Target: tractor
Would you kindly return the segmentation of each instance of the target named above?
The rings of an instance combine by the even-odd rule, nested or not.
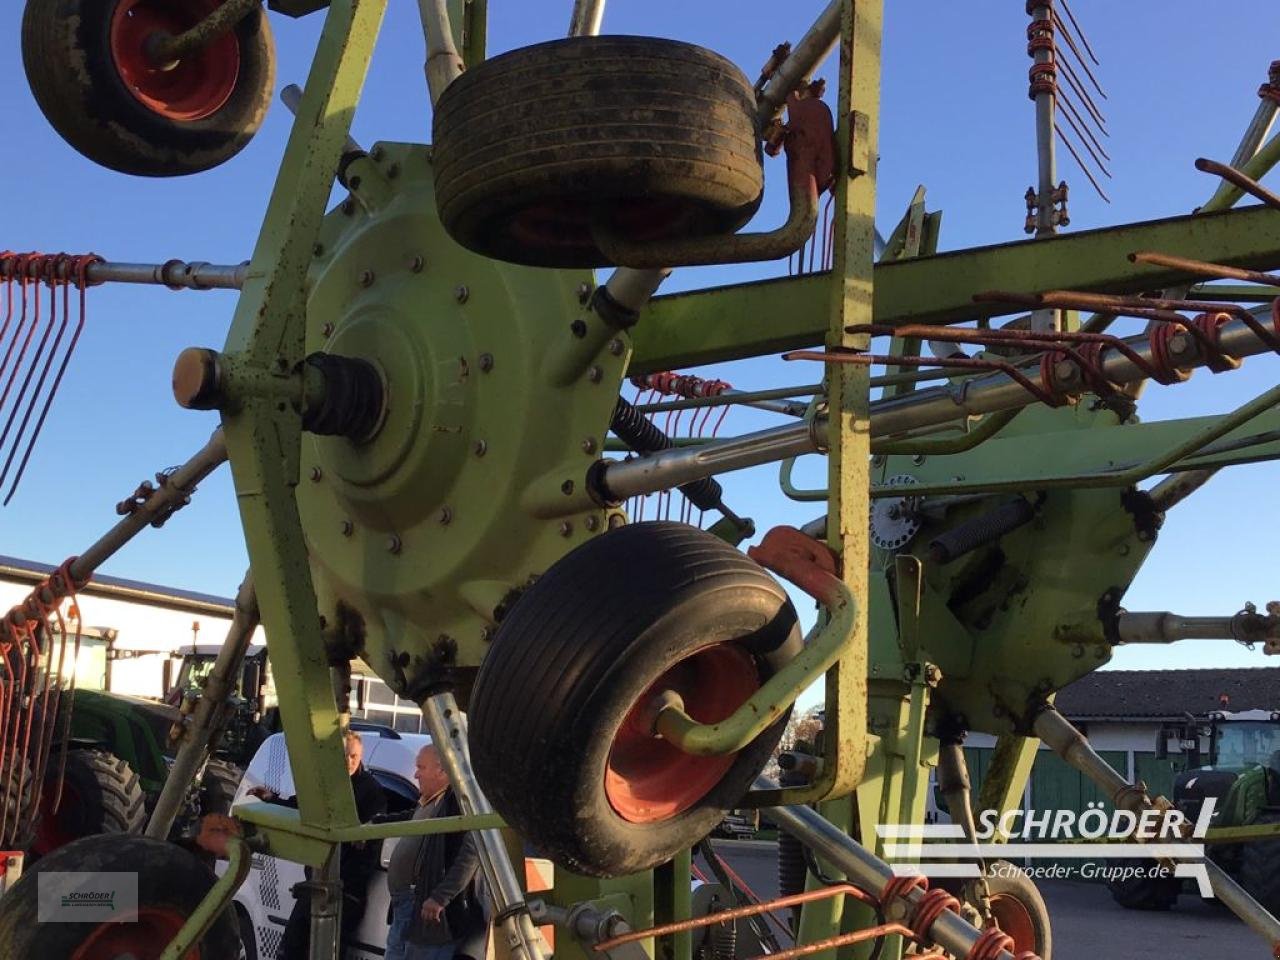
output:
[[[58,700],[58,726],[66,735],[50,753],[31,835],[26,843],[19,842],[33,862],[77,838],[99,834],[140,834],[166,783],[187,716],[194,706],[219,648],[205,646],[188,648],[165,664],[167,673],[176,662],[177,676],[166,692],[165,703],[97,688],[93,678],[82,678]],[[175,838],[189,832],[202,814],[228,812],[245,765],[271,730],[262,713],[266,687],[266,647],[258,647],[247,654],[242,681],[232,697],[230,714],[221,737],[183,803],[183,809],[171,830]],[[82,638],[81,651],[89,649],[96,637]]]
[[[1069,234],[1068,189],[1055,167],[1069,100],[1086,126],[1098,104],[1066,83],[1066,65],[1089,47],[1063,0],[1029,0],[1024,23],[1038,166],[1026,199],[1026,241],[940,252],[941,217],[919,190],[882,244],[875,233],[884,5],[878,0],[830,0],[794,42],[759,51],[758,77],[711,49],[669,37],[603,34],[603,0],[574,0],[568,35],[489,55],[487,23],[505,10],[499,0],[420,0],[431,142],[355,142],[349,130],[388,0],[270,0],[279,21],[325,12],[306,87],[281,93],[296,118],[248,261],[127,263],[96,255],[2,254],[0,272],[20,308],[55,298],[80,321],[92,286],[115,281],[237,293],[222,345],[192,345],[173,359],[172,397],[184,410],[217,411],[219,427],[191,457],[132,500],[114,528],[54,572],[3,620],[7,729],[44,743],[53,727],[17,708],[48,697],[31,668],[59,654],[48,629],[98,566],[145,527],[168,523],[212,471],[229,464],[250,565],[229,631],[144,837],[84,838],[46,857],[0,899],[0,939],[14,956],[231,957],[238,935],[229,904],[257,851],[309,865],[314,958],[335,957],[341,898],[336,849],[413,830],[474,832],[502,949],[520,960],[552,955],[538,927],[554,925],[557,958],[692,958],[692,931],[728,920],[690,902],[690,853],[732,809],[757,809],[800,846],[799,891],[771,903],[739,903],[734,917],[797,906],[796,944],[773,958],[852,952],[991,960],[1050,956],[1050,919],[1029,882],[1003,886],[976,860],[945,884],[883,832],[922,824],[933,767],[956,829],[974,838],[973,810],[1015,809],[1042,742],[1135,817],[1165,806],[1110,765],[1053,705],[1054,694],[1128,644],[1239,638],[1280,653],[1280,604],[1243,617],[1126,610],[1123,596],[1157,542],[1165,517],[1224,468],[1280,458],[1275,385],[1224,414],[1162,421],[1136,415],[1151,393],[1182,391],[1197,370],[1225,376],[1280,349],[1280,198],[1259,181],[1279,160],[1280,62],[1272,65],[1229,163],[1201,159],[1209,198],[1187,215]],[[232,159],[254,135],[275,92],[270,18],[258,0],[27,0],[23,55],[35,101],[69,146],[114,171],[147,177],[195,174]],[[298,806],[258,801],[201,822],[200,848],[227,861],[219,877],[163,835],[225,726],[224,706],[259,621],[266,631]],[[421,708],[463,815],[409,826],[358,823],[342,749],[357,661]],[[40,881],[88,869],[137,873],[140,923],[37,924]],[[761,775],[802,692],[821,681],[825,696],[821,753],[781,784]],[[720,475],[776,464],[781,494],[819,514],[759,533]],[[1206,887],[1275,949],[1280,922],[1222,867],[1177,844]],[[780,354],[805,382],[745,391],[679,369]],[[659,296],[674,269],[768,263],[791,257],[792,272]],[[771,419],[748,433],[680,437],[674,427],[749,405]],[[975,801],[960,745],[969,730],[995,735],[998,745]],[[552,890],[529,892],[511,864],[523,844],[556,863]],[[769,189],[785,199],[772,230],[747,227],[764,202],[766,156],[785,157]],[[42,769],[46,751],[13,750],[0,729],[0,776]],[[32,417],[8,441],[26,451],[44,419]],[[817,456],[826,479],[802,483],[797,461]],[[69,349],[51,334],[40,360],[64,365]],[[838,49],[831,91],[815,72]],[[38,386],[15,402],[48,406]]]
[[[1246,711],[1216,711],[1203,718],[1189,717],[1184,724],[1164,726],[1158,734],[1156,756],[1161,759],[1173,757],[1181,760],[1170,800],[1191,821],[1197,821],[1206,802],[1214,801],[1212,826],[1223,838],[1248,832],[1238,829],[1280,823],[1280,713],[1254,708]],[[1213,859],[1259,902],[1274,913],[1280,910],[1280,839],[1265,836],[1212,843],[1208,850]],[[1114,899],[1123,906],[1135,909],[1169,909],[1182,891],[1183,881],[1170,875],[1155,876],[1148,874],[1109,884]],[[1207,741],[1207,757],[1200,745]]]

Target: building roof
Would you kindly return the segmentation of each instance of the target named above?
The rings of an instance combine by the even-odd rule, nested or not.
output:
[[[232,599],[164,586],[103,575],[95,575],[88,585],[78,592],[208,615],[230,617],[234,612],[234,603]],[[56,566],[12,557],[0,556],[0,580],[15,581],[35,586],[56,570]]]
[[[1198,717],[1220,710],[1240,711],[1253,709],[1280,710],[1280,667],[1159,670],[1100,670],[1079,679],[1061,690],[1055,704],[1068,719],[1183,719],[1188,712]],[[1221,699],[1224,694],[1229,699],[1225,705]]]

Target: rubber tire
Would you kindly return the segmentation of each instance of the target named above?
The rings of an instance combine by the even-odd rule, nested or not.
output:
[[[201,817],[208,814],[229,814],[240,782],[243,777],[243,772],[238,766],[222,760],[210,759],[206,765],[199,792]]]
[[[667,521],[621,526],[579,546],[535,582],[516,603],[501,624],[475,682],[470,707],[470,749],[479,784],[498,812],[545,856],[579,874],[607,877],[646,871],[707,836],[744,795],[778,743],[788,719],[786,715],[743,749],[718,783],[688,809],[653,823],[633,823],[616,814],[605,793],[604,782],[609,750],[626,714],[648,687],[672,665],[702,646],[733,640],[751,652],[762,682],[803,647],[795,611],[781,586],[761,567],[721,540],[696,528]]]
[[[245,908],[238,903],[233,901],[233,905],[236,915],[238,931],[241,947],[240,959],[245,960],[259,960],[256,938],[256,933],[251,919]]]
[[[476,65],[450,84],[437,102],[433,123],[433,156],[437,209],[445,229],[462,246],[491,258],[535,266],[571,268],[609,265],[591,237],[591,209],[605,211],[615,232],[636,241],[733,232],[748,221],[759,205],[763,190],[763,172],[752,85],[734,64],[704,48],[669,40],[622,35],[559,40],[518,49]],[[536,210],[542,218],[536,231],[523,230],[519,220]],[[665,207],[666,220],[644,224],[639,220]]]
[[[66,754],[65,783],[74,791],[75,803],[69,803],[64,799],[58,812],[59,820],[76,839],[99,834],[138,834],[142,832],[147,818],[146,800],[137,775],[126,761],[106,751],[93,749],[72,749]],[[60,766],[59,755],[53,754],[46,769],[44,790],[48,793],[56,789]],[[48,856],[53,851],[40,849],[40,856]]]
[[[215,882],[215,875],[191,853],[175,845],[146,837],[93,836],[78,840],[39,860],[0,900],[0,943],[6,944],[6,960],[44,960],[71,957],[99,923],[37,922],[39,875],[59,871],[100,873],[120,872],[138,875],[138,906],[169,908],[189,917]],[[199,960],[228,960],[239,955],[240,939],[234,909],[222,911],[197,946]],[[166,944],[156,944],[155,954],[139,953],[140,960],[154,960]]]
[[[1176,902],[1182,886],[1182,880],[1171,876],[1162,878],[1144,877],[1129,877],[1123,880],[1108,879],[1106,884],[1115,902],[1126,909],[1149,911],[1161,911],[1170,909]],[[1156,862],[1150,859],[1121,859],[1112,862],[1113,866],[1120,867],[1141,865],[1150,869]]]
[[[27,79],[39,107],[50,124],[68,144],[93,162],[125,174],[154,177],[180,176],[202,172],[223,163],[241,151],[260,128],[272,99],[275,80],[275,54],[266,11],[256,7],[234,29],[239,42],[240,68],[234,90],[225,105],[200,120],[180,121],[162,116],[139,101],[122,81],[109,48],[109,25],[119,0],[27,0],[22,23],[22,50]]]
[[[1004,896],[1016,899],[1026,911],[1033,929],[1034,946],[1019,944],[1015,954],[1029,948],[1043,960],[1051,960],[1052,948],[1052,931],[1049,911],[1040,892],[1032,879],[1021,869],[1006,861],[999,860],[988,863],[987,887],[993,899]]]
[[[1280,840],[1255,840],[1242,843],[1241,850],[1239,882],[1249,894],[1274,916],[1280,915]],[[1280,812],[1264,811],[1252,823],[1257,824],[1271,824],[1280,822]]]
[[[7,763],[5,781],[0,787],[0,811],[3,811],[4,831],[9,840],[0,836],[0,847],[26,851],[33,839],[36,825],[34,821],[20,832],[15,829],[24,816],[29,814],[32,801],[32,779],[29,766],[24,762],[22,766]]]

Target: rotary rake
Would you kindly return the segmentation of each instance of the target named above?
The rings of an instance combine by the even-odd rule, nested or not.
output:
[[[201,844],[232,861],[222,878],[143,889],[149,919],[126,945],[137,957],[214,955],[235,937],[227,905],[255,849],[312,865],[313,955],[335,956],[337,844],[412,833],[477,830],[501,948],[526,960],[549,955],[535,924],[556,924],[558,956],[692,956],[695,931],[778,907],[798,908],[793,956],[859,951],[994,960],[1048,953],[1042,909],[980,881],[960,892],[888,863],[877,825],[922,823],[930,768],[936,767],[954,819],[972,836],[975,811],[1016,807],[1041,741],[1100,786],[1113,806],[1140,813],[1164,803],[1110,767],[1051,705],[1053,692],[1103,664],[1119,644],[1222,637],[1280,650],[1279,608],[1199,618],[1125,611],[1122,595],[1156,541],[1164,514],[1224,467],[1280,456],[1276,387],[1222,416],[1141,424],[1134,415],[1145,384],[1180,389],[1198,367],[1227,375],[1247,358],[1280,351],[1280,202],[1258,181],[1280,157],[1280,138],[1266,140],[1280,102],[1280,63],[1230,163],[1200,162],[1221,184],[1195,215],[1071,235],[1054,146],[1064,142],[1094,185],[1108,174],[1089,43],[1062,0],[1029,2],[1030,95],[1036,105],[1039,178],[1027,195],[1029,241],[937,254],[939,220],[918,194],[886,242],[874,232],[882,7],[873,0],[833,0],[796,44],[775,48],[756,83],[718,54],[674,40],[600,35],[603,2],[575,2],[569,37],[486,58],[484,0],[421,0],[434,142],[357,145],[348,133],[386,0],[271,0],[288,17],[329,10],[305,90],[284,91],[296,119],[252,258],[242,265],[26,256],[0,258],[6,284],[63,292],[113,280],[240,291],[225,345],[185,350],[174,367],[174,396],[184,408],[221,411],[221,429],[191,462],[126,503],[127,520],[47,589],[34,613],[8,619],[38,639],[55,604],[123,541],[185,501],[199,478],[229,459],[252,568],[217,676],[231,676],[258,615],[267,629],[299,809],[249,802],[229,821],[207,820]],[[269,26],[257,1],[30,0],[23,23],[28,72],[41,108],[72,147],[120,172],[157,176],[196,172],[234,156],[258,126],[274,81]],[[409,825],[359,825],[341,754],[351,663],[357,656],[423,709],[465,816]],[[690,904],[690,851],[732,807],[759,806],[808,853],[807,891],[721,913]],[[779,462],[785,495],[826,506],[804,529],[777,527],[743,553],[755,524],[732,509],[716,475]],[[750,392],[669,370],[783,352],[789,361],[824,363],[822,383]],[[825,677],[826,725],[817,754],[793,758],[783,785],[758,778],[801,691]],[[69,846],[34,870],[190,869],[148,838]],[[655,297],[673,267],[792,259],[789,277]],[[50,950],[52,933],[34,924],[34,879],[0,900],[0,929],[19,957]],[[506,824],[559,865],[554,889],[535,898],[523,892],[498,828]],[[1201,864],[1206,886],[1277,950],[1280,922],[1211,861]],[[742,232],[762,201],[762,153],[786,153],[787,215],[774,231]],[[991,769],[974,801],[958,744],[969,730],[999,738]],[[217,725],[215,703],[201,710],[171,780],[184,793]],[[785,417],[784,424],[726,438],[726,411],[740,404]],[[790,465],[808,453],[827,456],[829,484],[800,490]],[[4,681],[6,717],[44,696],[12,671]],[[817,601],[820,616],[806,637],[779,577]],[[840,48],[834,112],[813,71]],[[97,958],[78,924],[58,944]],[[23,416],[14,443],[24,462],[35,440]],[[1108,333],[1119,317],[1146,322],[1136,335]],[[24,409],[44,411],[52,395],[37,385]],[[62,336],[33,353],[50,370]],[[147,832],[164,837],[171,796]],[[659,521],[642,520],[644,497],[658,497]],[[346,196],[325,212],[335,176]]]

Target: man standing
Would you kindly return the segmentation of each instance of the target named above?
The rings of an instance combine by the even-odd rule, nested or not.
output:
[[[339,873],[342,891],[341,928],[339,956],[343,953],[353,939],[365,912],[369,881],[377,864],[380,845],[376,840],[341,843]],[[377,781],[362,764],[363,744],[358,733],[347,731],[344,740],[347,769],[351,779],[358,818],[363,824],[386,812],[386,797]],[[294,887],[295,903],[287,922],[277,954],[277,960],[305,960],[309,957],[310,919],[310,895],[306,888]],[[265,800],[297,808],[297,797],[282,798],[264,787],[255,787],[247,793]]]
[[[399,839],[392,853],[388,868],[388,887],[391,898],[391,925],[388,932],[386,960],[454,960],[455,956],[479,960],[484,958],[487,926],[474,883],[480,859],[471,833],[452,833]],[[421,800],[411,819],[458,815],[459,809],[435,746],[425,746],[418,754],[415,772]]]

